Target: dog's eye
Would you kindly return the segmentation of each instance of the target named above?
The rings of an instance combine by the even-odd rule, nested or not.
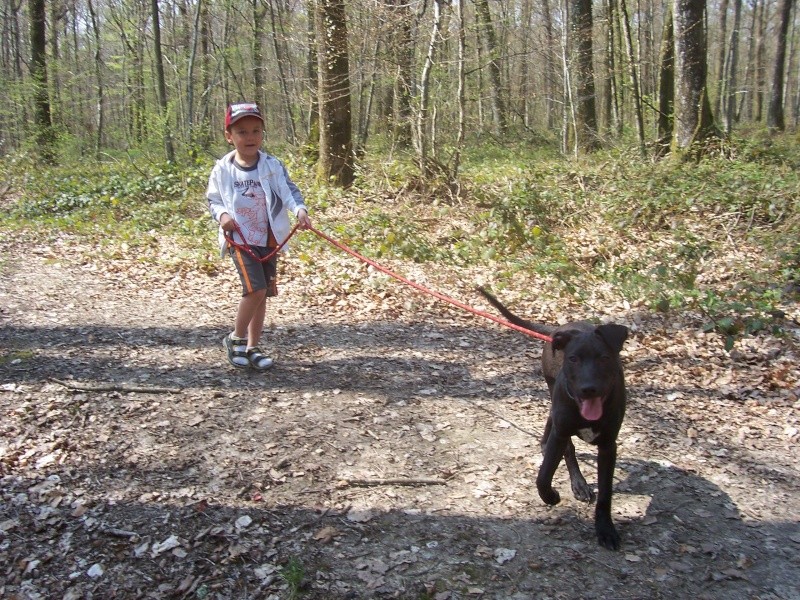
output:
[[[569,362],[575,364],[579,362],[579,359],[577,355],[569,355],[568,358]]]

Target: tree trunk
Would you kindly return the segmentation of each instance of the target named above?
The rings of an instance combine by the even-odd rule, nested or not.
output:
[[[570,0],[568,20],[568,56],[572,58],[569,65],[570,76],[574,81],[575,97],[574,108],[576,146],[580,151],[589,152],[599,149],[599,140],[597,126],[592,37],[593,33],[592,0]]]
[[[556,61],[556,54],[555,50],[557,47],[550,6],[550,0],[542,0],[542,13],[543,25],[545,29],[546,41],[543,51],[545,60],[544,71],[545,110],[547,117],[547,126],[548,130],[554,130],[556,126],[556,107],[564,103],[556,100],[556,90],[560,88],[557,84],[559,79]]]
[[[763,118],[763,111],[764,97],[766,85],[766,68],[765,63],[767,26],[768,20],[768,5],[766,1],[762,0],[760,4],[761,8],[759,13],[756,54],[755,81],[756,81],[754,118],[757,122],[761,122]]]
[[[48,89],[46,61],[46,17],[45,0],[29,0],[31,60],[31,74],[34,90],[33,104],[34,110],[35,139],[42,159],[47,162],[53,162],[55,158],[53,147],[55,139],[52,123]]]
[[[723,105],[724,109],[723,120],[725,133],[730,134],[732,130],[736,115],[737,74],[739,58],[739,37],[741,22],[741,14],[742,0],[735,0],[734,15],[734,24],[731,33],[731,38],[728,64],[726,74],[726,82],[724,88],[726,92]]]
[[[187,71],[186,101],[187,105],[187,124],[189,132],[189,139],[194,143],[194,117],[195,109],[194,104],[195,82],[195,67],[200,35],[200,19],[204,3],[204,0],[197,0],[193,21],[193,26],[188,58]]]
[[[604,62],[604,83],[602,91],[602,117],[601,121],[604,134],[605,133],[613,135],[615,119],[614,95],[616,90],[615,71],[614,40],[616,33],[614,15],[613,0],[604,0],[604,7],[607,24],[605,31],[604,47],[605,51]]]
[[[677,157],[682,158],[689,154],[702,154],[702,149],[694,146],[708,138],[719,135],[714,126],[707,88],[706,35],[704,27],[705,15],[705,1],[691,0],[674,0],[673,8],[675,47],[675,109],[672,151]]]
[[[451,160],[450,171],[450,177],[453,182],[457,179],[460,165],[461,153],[465,136],[466,89],[465,74],[466,48],[466,41],[463,2],[458,2],[456,7],[458,20],[458,87],[457,91],[458,109],[458,129],[454,152]]]
[[[372,57],[371,56],[372,69],[369,79],[369,84],[364,86],[366,97],[362,103],[359,117],[358,134],[357,138],[358,142],[358,152],[363,152],[367,144],[371,123],[371,118],[373,103],[376,91],[378,71],[377,67],[378,61],[378,56],[381,49],[380,37],[376,36],[374,43]]]
[[[507,124],[506,107],[502,91],[502,80],[499,59],[499,50],[494,27],[492,23],[488,0],[475,0],[476,14],[482,41],[489,59],[488,67],[490,88],[489,93],[492,110],[494,134],[503,135],[507,132]]]
[[[531,88],[530,61],[526,59],[521,62],[519,75],[520,83],[520,111],[524,127],[529,128],[531,124],[530,112],[531,104]],[[525,58],[530,54],[531,50],[531,0],[522,0],[521,15],[521,26],[522,30],[521,49],[522,54]],[[459,35],[460,37],[464,31],[463,16],[463,11],[459,5],[455,8],[459,13]],[[459,59],[463,65],[465,57],[459,54]],[[459,38],[459,47],[460,49],[462,40]]]
[[[674,83],[675,79],[674,60],[674,38],[672,12],[669,8],[665,17],[662,37],[660,61],[660,75],[658,115],[658,155],[662,155],[668,150],[673,133],[674,96],[675,92]]]
[[[644,157],[645,153],[645,135],[640,83],[634,53],[632,37],[629,18],[627,8],[626,0],[620,0],[620,7],[629,65],[632,91],[634,102],[634,109],[640,155]]]
[[[784,131],[785,127],[784,108],[784,75],[786,56],[787,37],[792,7],[794,0],[781,0],[779,12],[779,31],[773,69],[773,74],[767,118],[767,125],[770,130]]]
[[[758,8],[758,0],[754,0],[750,7],[751,17],[750,29],[748,37],[749,39],[747,57],[744,76],[744,92],[738,102],[737,119],[741,118],[744,113],[748,119],[752,119],[753,111],[754,87],[755,55],[756,41],[757,37],[755,33],[756,29]]]
[[[412,146],[413,132],[413,112],[412,107],[414,50],[413,27],[414,22],[409,3],[404,0],[395,0],[392,4],[394,13],[397,19],[396,46],[398,61],[394,89],[394,106],[393,137],[394,141],[399,147],[407,149]]]
[[[445,0],[434,0],[434,16],[429,44],[420,79],[420,91],[419,110],[417,116],[416,137],[415,141],[416,147],[417,159],[421,174],[425,179],[432,174],[430,167],[430,155],[431,139],[429,119],[430,101],[430,84],[431,72],[434,64],[438,39],[440,38],[442,22],[442,5]]]
[[[276,11],[272,0],[268,0],[273,44],[273,48],[276,58],[276,63],[285,116],[286,130],[287,137],[292,144],[296,144],[297,140],[297,136],[294,117],[291,104],[291,100],[287,78],[283,64],[288,63],[283,48],[279,41],[279,34],[280,30],[276,16]]]
[[[317,45],[315,33],[315,23],[314,19],[309,19],[307,34],[308,44],[308,53],[306,63],[306,68],[308,81],[308,85],[312,92],[310,95],[310,103],[308,113],[306,147],[312,147],[315,153],[315,160],[319,158],[316,152],[318,150],[319,134],[318,72],[318,60]],[[308,0],[307,7],[309,14],[314,14],[314,6],[315,0]]]
[[[261,0],[251,0],[251,8],[253,33],[250,39],[252,58],[252,65],[254,92],[253,96],[248,96],[240,99],[256,102],[266,116],[265,74],[265,65],[263,52],[264,22],[266,13],[266,9],[262,4]],[[280,62],[279,54],[277,62]]]
[[[175,152],[172,137],[168,123],[168,106],[161,39],[160,18],[158,4],[158,0],[151,0],[151,9],[153,24],[154,51],[157,82],[158,99],[160,110],[160,115],[162,122],[162,131],[166,158],[168,162],[175,162]]]
[[[724,110],[723,103],[723,99],[726,95],[726,83],[725,74],[727,34],[727,17],[729,0],[721,0],[720,5],[720,26],[718,42],[717,67],[716,75],[717,77],[717,84],[716,97],[714,109],[715,114],[719,115]]]
[[[62,125],[65,119],[61,105],[61,78],[59,73],[61,62],[59,31],[60,28],[59,23],[65,16],[67,12],[60,2],[54,0],[50,2],[50,33],[49,40],[51,59],[48,77],[52,91],[51,106],[52,119],[54,126],[58,126]]]
[[[92,0],[87,0],[87,5],[90,15],[91,25],[95,40],[95,47],[94,64],[97,87],[96,94],[96,116],[97,114],[95,144],[94,148],[96,157],[99,157],[103,143],[105,122],[103,64],[102,60],[101,43],[101,37],[97,18]]]
[[[324,181],[342,187],[348,187],[353,183],[355,174],[352,142],[351,99],[349,76],[349,59],[347,45],[347,30],[344,0],[318,0],[315,15],[318,62],[318,86],[320,117],[320,142],[318,168],[318,175]]]
[[[620,36],[618,30],[618,5],[617,0],[608,0],[609,28],[609,34],[607,42],[608,67],[610,72],[609,81],[610,89],[608,93],[610,104],[611,117],[609,127],[619,139],[623,133],[622,99],[621,86],[618,80],[617,69],[617,40]]]

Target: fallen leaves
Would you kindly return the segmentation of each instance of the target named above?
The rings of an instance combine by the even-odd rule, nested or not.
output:
[[[314,535],[314,539],[322,543],[329,543],[341,534],[335,527],[329,526],[321,529]]]
[[[48,354],[54,362],[16,354],[6,371],[15,381],[0,384],[4,415],[0,445],[0,551],[7,591],[77,599],[88,593],[106,598],[134,588],[159,597],[236,596],[245,584],[253,595],[289,597],[285,568],[295,559],[305,567],[304,586],[319,597],[340,597],[424,592],[437,599],[507,595],[512,581],[528,596],[563,594],[563,574],[585,582],[587,595],[684,595],[740,593],[763,595],[750,560],[730,550],[770,545],[770,564],[758,567],[779,576],[778,566],[790,564],[800,537],[782,529],[782,520],[799,509],[788,484],[797,471],[798,411],[796,352],[787,340],[768,338],[741,345],[739,357],[724,354],[717,342],[697,333],[687,315],[660,316],[593,299],[636,328],[624,354],[630,375],[630,405],[620,442],[617,483],[628,487],[615,495],[614,514],[625,540],[622,554],[595,554],[591,508],[572,500],[563,465],[555,476],[564,501],[558,508],[543,507],[534,488],[540,457],[538,442],[548,411],[546,386],[536,371],[541,345],[413,295],[350,266],[350,285],[339,285],[341,259],[318,258],[314,273],[328,300],[294,277],[299,266],[287,260],[287,286],[271,305],[265,339],[280,358],[267,378],[226,368],[219,342],[235,307],[236,281],[187,272],[176,282],[126,263],[97,265],[94,270],[64,265],[14,277],[12,284],[47,309],[14,313],[15,342]],[[536,297],[524,278],[506,290],[521,314],[550,322],[592,311],[567,299]],[[495,277],[469,269],[432,272],[423,264],[408,270],[455,297],[470,298],[475,277]],[[593,485],[595,458],[575,442],[584,473]],[[54,375],[83,389],[72,389],[49,380]],[[708,574],[700,585],[684,573]],[[182,390],[170,396],[153,391],[162,387]]]

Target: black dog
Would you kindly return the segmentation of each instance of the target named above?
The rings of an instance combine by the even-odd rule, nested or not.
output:
[[[622,325],[610,324],[595,326],[586,322],[576,322],[557,327],[538,324],[517,317],[485,290],[477,288],[511,323],[553,338],[546,343],[542,354],[542,370],[551,394],[551,409],[542,439],[543,459],[537,478],[538,493],[545,503],[555,506],[561,499],[552,486],[552,478],[563,455],[568,469],[573,493],[578,500],[592,502],[595,495],[580,471],[571,437],[575,434],[585,441],[598,447],[598,495],[595,513],[595,526],[599,544],[604,547],[615,550],[619,549],[620,539],[611,519],[611,505],[613,478],[616,460],[616,440],[625,414],[626,396],[623,372],[619,354],[628,335],[628,329]]]

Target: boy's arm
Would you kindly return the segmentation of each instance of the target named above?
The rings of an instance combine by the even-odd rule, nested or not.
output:
[[[296,217],[299,225],[301,229],[308,229],[312,227],[311,221],[308,215],[308,211],[301,192],[294,182],[291,179],[285,166],[281,162],[287,186],[291,193],[291,198],[290,202],[294,204],[294,206],[289,205]]]
[[[301,192],[297,186],[292,180],[285,166],[282,161],[278,161],[282,170],[282,175],[290,193],[288,198],[285,198],[287,208],[293,212],[298,217],[301,210],[305,210],[307,214],[307,209]]]
[[[219,172],[217,167],[215,166],[210,175],[206,195],[209,211],[213,219],[221,224],[221,218],[224,214],[228,213],[228,209],[225,207],[224,200],[220,191],[219,178]]]

